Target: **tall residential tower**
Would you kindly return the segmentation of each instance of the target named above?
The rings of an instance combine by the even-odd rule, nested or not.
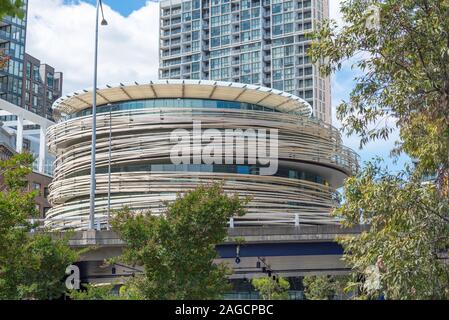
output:
[[[160,61],[159,78],[164,79],[201,79],[238,82],[269,87],[297,95],[312,104],[314,116],[326,122],[331,123],[330,79],[319,75],[318,69],[312,64],[306,52],[311,43],[306,34],[313,30],[318,22],[328,17],[329,13],[328,0],[166,0],[160,2]]]
[[[22,107],[30,111],[48,119],[53,120],[52,104],[61,96],[62,92],[63,72],[55,72],[55,69],[47,64],[43,63],[38,59],[26,53],[24,61],[25,69],[23,76],[24,87],[22,99]]]
[[[23,76],[25,48],[26,34],[28,1],[24,0],[24,18],[20,19],[15,17],[6,16],[0,19],[0,60],[1,64],[0,69],[0,98],[19,106],[23,105],[22,104]]]
[[[6,16],[0,19],[0,98],[46,118],[51,119],[53,118],[51,106],[55,100],[61,96],[62,88],[63,76],[61,72],[55,72],[54,68],[40,61],[40,60],[26,53],[27,16],[28,10],[28,1],[24,0],[23,3],[24,16],[22,20],[16,17]],[[0,120],[6,121],[11,120],[16,116],[0,116]]]

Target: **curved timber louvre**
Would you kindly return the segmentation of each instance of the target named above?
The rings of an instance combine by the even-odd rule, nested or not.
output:
[[[97,163],[96,216],[104,226],[107,212],[109,145],[111,150],[111,210],[119,209],[126,205],[137,211],[150,211],[156,215],[164,211],[164,201],[173,201],[177,194],[200,185],[222,180],[225,191],[251,197],[247,215],[234,221],[235,226],[278,225],[294,223],[296,216],[302,225],[334,224],[338,222],[328,214],[335,205],[334,191],[343,184],[343,179],[358,170],[358,157],[353,151],[343,146],[339,132],[334,128],[315,119],[310,114],[310,106],[302,99],[284,92],[257,86],[208,81],[178,80],[165,80],[143,84],[111,86],[97,90]],[[91,134],[91,92],[83,91],[57,100],[53,107],[59,118],[58,124],[50,128],[47,133],[50,147],[57,155],[53,182],[50,187],[49,201],[54,207],[47,213],[46,225],[55,229],[73,228],[87,229],[89,210],[90,149]],[[224,137],[229,132],[277,132],[277,171],[271,175],[261,175],[262,165],[250,161],[248,152],[244,154],[243,162],[218,161],[214,163],[174,163],[171,154],[179,142],[171,138],[174,130],[192,133],[192,137],[184,146],[193,152],[199,146],[195,143],[195,127],[199,124],[203,133],[210,129]],[[207,145],[215,150],[235,150],[235,140],[209,140]],[[113,138],[109,144],[110,131]]]

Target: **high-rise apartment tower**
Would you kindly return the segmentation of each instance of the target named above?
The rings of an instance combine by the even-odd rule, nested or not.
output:
[[[55,100],[61,96],[62,92],[63,76],[61,72],[55,72],[54,68],[40,61],[40,60],[26,53],[27,16],[28,6],[28,0],[23,0],[24,17],[21,19],[14,17],[6,16],[0,19],[0,98],[5,100],[48,119],[53,119],[51,106]],[[0,116],[0,120],[6,121],[15,119],[15,116]]]
[[[291,93],[304,99],[312,105],[314,116],[326,122],[331,123],[330,78],[320,76],[317,66],[312,64],[307,52],[310,42],[307,35],[316,27],[318,22],[329,16],[328,0],[166,0],[160,2],[160,61],[159,78],[164,79],[201,79],[237,82],[265,86]]]
[[[52,109],[52,105],[61,95],[63,76],[62,72],[55,72],[55,69],[47,64],[43,63],[38,59],[26,53],[24,61],[25,71],[23,75],[24,87],[22,101],[22,107],[30,111],[48,119],[53,120]]]
[[[6,16],[0,19],[0,58],[1,62],[0,71],[0,98],[17,105],[22,106],[23,76],[26,34],[28,1],[24,0],[24,18],[20,19],[15,17]]]

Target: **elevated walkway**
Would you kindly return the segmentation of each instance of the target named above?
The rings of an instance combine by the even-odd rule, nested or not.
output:
[[[294,277],[312,274],[344,274],[348,272],[348,268],[341,259],[343,252],[342,248],[336,241],[336,237],[359,234],[368,228],[367,226],[358,226],[350,229],[337,226],[280,227],[256,227],[228,228],[228,238],[224,243],[217,246],[219,257],[216,261],[228,264],[234,271],[231,279],[251,278],[264,275],[262,268],[270,269],[277,275]],[[110,266],[105,264],[104,260],[120,255],[125,244],[114,231],[100,231],[93,230],[76,232],[70,240],[70,245],[74,248],[92,248],[82,255],[79,264],[83,281],[96,282],[114,282],[141,271],[139,267],[135,268],[123,265]],[[244,239],[244,243],[240,245],[235,244],[237,239]],[[241,260],[237,263],[237,254]]]

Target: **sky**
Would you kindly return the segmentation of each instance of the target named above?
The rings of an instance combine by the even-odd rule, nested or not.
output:
[[[30,0],[29,5],[27,39],[27,52],[64,73],[64,95],[78,90],[92,88],[93,76],[92,68],[94,51],[95,4],[97,0]],[[158,1],[132,0],[103,0],[105,17],[109,26],[100,26],[99,35],[98,82],[99,86],[107,84],[146,82],[158,78],[158,44],[159,10]],[[361,157],[362,162],[380,156],[386,159],[390,170],[400,170],[408,159],[402,156],[396,164],[388,156],[398,136],[396,131],[388,141],[376,141],[365,146],[363,150],[359,150],[359,139],[355,136],[348,137],[343,136],[345,145],[357,151]],[[347,99],[354,84],[355,71],[351,69],[349,64],[345,64],[341,70],[332,77],[332,91],[333,125],[337,127],[341,126],[335,117],[335,108],[342,100]],[[330,17],[341,23],[339,5],[342,0],[330,0]]]

